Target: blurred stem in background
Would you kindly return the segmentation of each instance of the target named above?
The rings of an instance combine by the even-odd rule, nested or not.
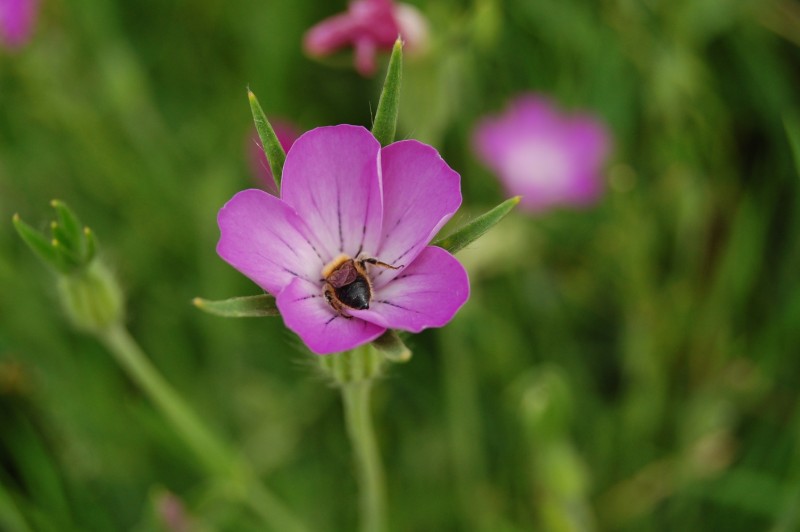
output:
[[[131,379],[140,387],[168,420],[187,446],[191,448],[209,474],[225,485],[223,491],[246,503],[262,521],[276,531],[302,531],[306,529],[284,505],[253,476],[251,468],[208,429],[191,409],[159,373],[129,333],[121,324],[117,323],[96,335],[112,354]]]
[[[274,530],[301,531],[306,529],[260,482],[252,473],[252,468],[204,425],[198,416],[160,374],[124,326],[124,298],[116,278],[97,256],[96,240],[93,234],[63,202],[53,200],[52,204],[58,218],[49,225],[53,234],[50,238],[32,228],[15,215],[13,221],[20,236],[41,259],[58,273],[58,284],[61,303],[68,318],[77,329],[95,336],[112,354],[131,380],[135,382],[166,419],[186,446],[192,450],[206,471],[226,494],[245,504],[269,526]]]
[[[557,366],[537,366],[521,377],[512,388],[512,405],[522,426],[527,451],[530,480],[533,493],[533,505],[541,529],[553,532],[587,532],[595,529],[594,519],[588,497],[588,476],[586,467],[571,440],[569,430],[572,420],[572,394],[567,380]]]
[[[485,498],[481,496],[488,486],[484,456],[483,429],[480,419],[480,406],[473,357],[474,353],[468,348],[469,338],[465,333],[465,325],[472,324],[470,306],[462,310],[462,315],[441,332],[443,348],[442,372],[447,424],[451,454],[451,466],[453,470],[454,493],[457,498],[456,502],[462,526],[473,527],[477,530],[491,530],[493,521],[491,513],[485,503]]]

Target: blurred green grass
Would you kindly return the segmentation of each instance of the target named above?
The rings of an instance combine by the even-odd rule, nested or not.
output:
[[[500,186],[470,153],[469,133],[476,120],[522,90],[545,91],[570,107],[593,109],[608,121],[616,140],[607,196],[596,209],[530,218],[518,212],[464,254],[474,286],[471,301],[450,326],[409,339],[416,356],[378,385],[375,416],[388,476],[394,530],[582,530],[585,510],[600,530],[794,530],[799,526],[800,482],[800,277],[800,49],[785,36],[799,33],[796,1],[686,0],[674,2],[445,0],[421,4],[433,32],[428,55],[406,60],[399,135],[432,143],[462,176],[466,218],[502,200]],[[150,494],[163,487],[184,498],[190,513],[213,529],[259,529],[250,516],[209,496],[205,480],[161,419],[97,343],[67,328],[47,274],[14,233],[10,221],[14,212],[43,225],[51,198],[64,199],[93,228],[128,295],[128,323],[155,363],[210,424],[239,444],[264,479],[318,531],[355,528],[355,483],[337,395],[313,370],[314,362],[276,319],[225,320],[202,314],[189,304],[193,296],[219,298],[256,293],[257,288],[215,256],[217,210],[235,191],[255,185],[247,164],[247,138],[252,126],[245,88],[251,86],[269,115],[293,120],[304,128],[337,123],[369,124],[381,81],[363,79],[347,68],[312,62],[301,54],[301,37],[312,24],[344,7],[344,3],[254,1],[138,2],[43,2],[36,34],[24,51],[0,55],[0,219],[8,220],[0,242],[0,528],[43,530],[159,529]]]

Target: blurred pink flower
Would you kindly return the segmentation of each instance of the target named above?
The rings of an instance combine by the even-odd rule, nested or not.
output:
[[[557,108],[555,104],[543,96],[532,94],[522,94],[512,101],[504,114],[483,118],[473,132],[473,144],[480,159],[499,176],[506,189],[512,194],[522,196],[521,205],[529,211],[536,212],[559,206],[586,206],[598,201],[603,191],[602,167],[610,151],[610,135],[603,123],[589,114],[569,115]]]
[[[415,7],[405,4],[396,4],[391,0],[351,0],[347,11],[324,20],[310,29],[304,37],[304,48],[309,55],[317,57],[325,56],[351,45],[354,49],[356,70],[364,76],[371,76],[376,70],[376,53],[381,50],[390,51],[399,35],[405,42],[406,50],[412,52],[422,46],[427,37],[427,24],[423,16]]]
[[[35,21],[38,9],[38,0],[0,0],[0,45],[12,49],[19,48],[26,44],[31,35]]]
[[[277,196],[278,192],[269,164],[257,132],[253,130],[248,139],[249,156],[253,173],[261,187],[271,194]],[[278,119],[269,121],[270,122],[284,151],[288,152],[294,142],[300,135],[299,130],[292,124],[286,121]]]

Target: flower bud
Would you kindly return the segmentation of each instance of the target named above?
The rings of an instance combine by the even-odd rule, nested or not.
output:
[[[92,231],[87,227],[83,226],[78,218],[66,204],[58,200],[52,200],[51,205],[56,212],[57,219],[50,223],[51,236],[49,237],[22,221],[18,214],[13,215],[13,223],[18,233],[23,240],[40,259],[47,265],[64,274],[71,273],[86,266],[94,259],[96,252],[96,240]]]
[[[89,332],[101,332],[121,320],[123,312],[122,293],[114,277],[101,261],[95,260],[85,268],[70,274],[58,276],[58,291],[62,305],[69,320],[76,328]]]
[[[51,234],[50,238],[23,222],[18,215],[14,215],[13,222],[21,238],[43,262],[58,273],[58,291],[62,306],[69,320],[76,328],[89,332],[100,332],[122,319],[123,311],[123,300],[122,293],[114,277],[104,264],[96,257],[96,241],[92,230],[82,225],[73,211],[62,202],[55,200],[50,204],[56,211],[57,219],[50,224]]]

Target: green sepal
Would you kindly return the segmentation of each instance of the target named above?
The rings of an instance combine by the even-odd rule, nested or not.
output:
[[[62,273],[67,273],[72,269],[64,260],[56,246],[54,240],[47,238],[40,232],[21,220],[18,214],[15,214],[12,220],[17,233],[33,252],[44,262]]]
[[[57,238],[53,238],[52,245],[59,255],[61,260],[66,266],[68,272],[72,272],[85,264],[75,252],[63,242]]]
[[[54,238],[62,242],[67,249],[70,249],[79,261],[84,258],[86,250],[86,244],[84,240],[83,226],[77,217],[73,212],[66,204],[59,200],[51,200],[51,205],[56,212],[58,221],[51,224]]]
[[[480,237],[492,227],[505,217],[521,200],[521,196],[515,196],[503,202],[494,208],[471,221],[446,237],[433,242],[433,245],[441,247],[452,253],[456,253]]]
[[[372,129],[372,133],[382,146],[386,146],[394,142],[399,107],[400,89],[402,77],[402,52],[403,42],[399,37],[394,44],[384,84],[376,112]]]
[[[93,260],[96,254],[97,248],[97,241],[93,231],[88,227],[83,227],[83,233],[85,241],[85,260],[89,261]]]
[[[193,299],[192,303],[199,309],[211,314],[224,317],[240,318],[251,317],[279,316],[279,314],[274,297],[268,294],[262,294],[254,296],[247,296],[215,301],[198,298]]]
[[[373,346],[383,353],[387,360],[397,363],[404,363],[409,361],[412,356],[412,352],[404,343],[396,331],[389,329],[382,335],[372,342]]]
[[[280,192],[280,183],[284,164],[286,156],[285,152],[279,140],[260,105],[254,93],[248,88],[248,96],[255,125],[265,154],[278,190]]]

